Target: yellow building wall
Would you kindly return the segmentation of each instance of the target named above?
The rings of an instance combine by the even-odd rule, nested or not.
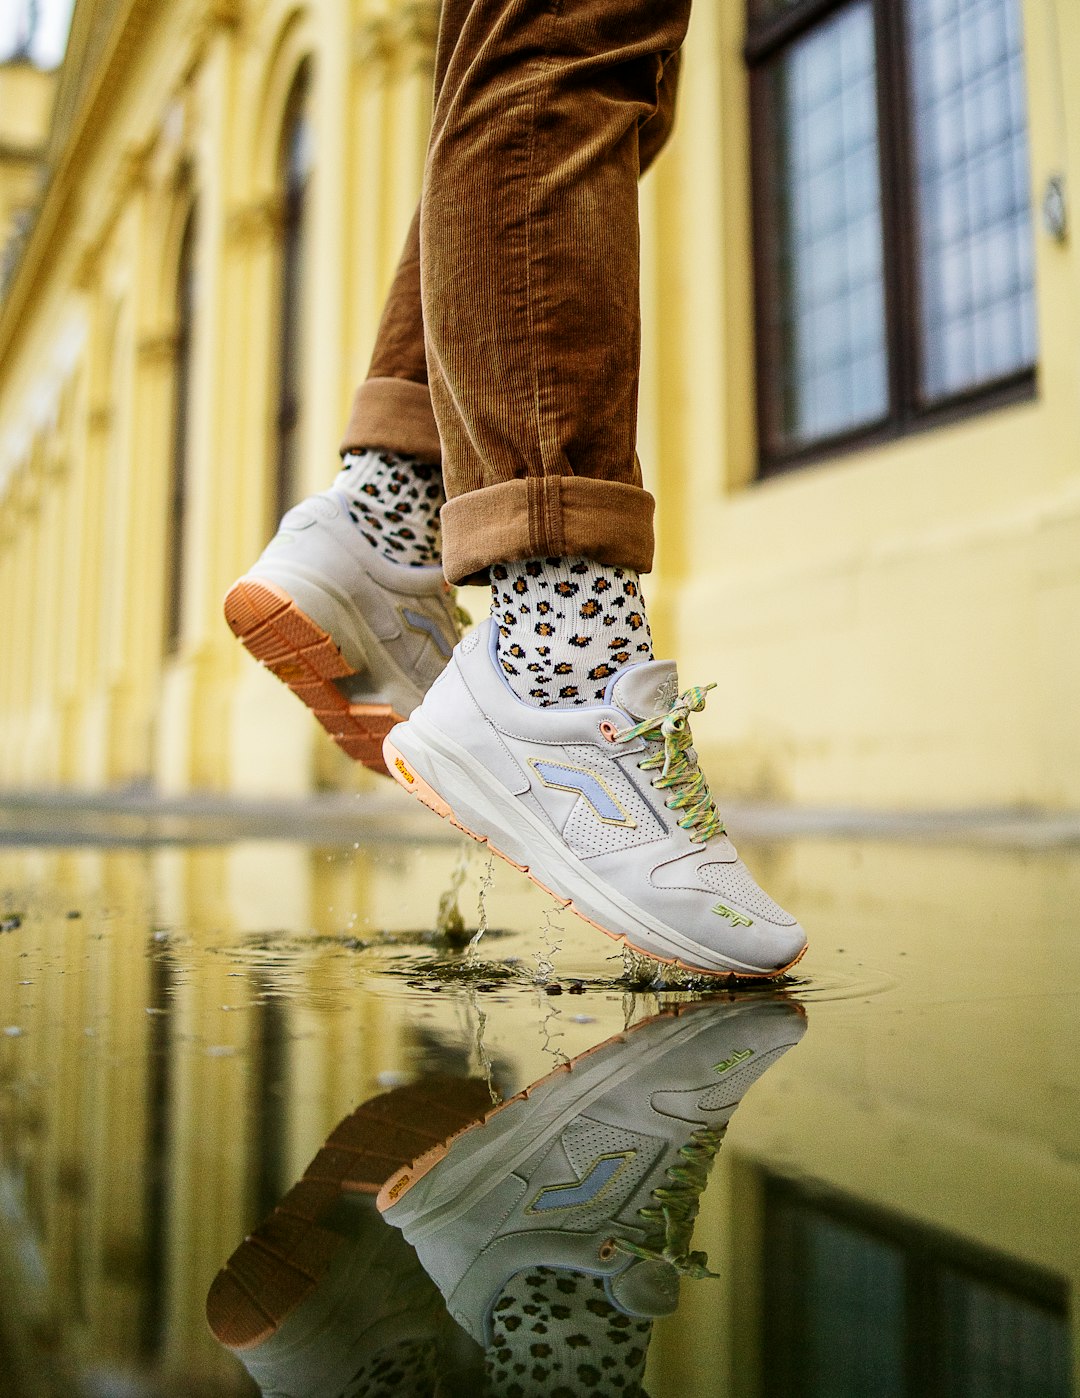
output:
[[[14,60],[0,65],[0,280],[9,266],[8,240],[17,233],[17,222],[36,202],[41,157],[49,125],[55,78],[53,73],[40,70],[25,61]]]
[[[679,129],[647,195],[644,461],[660,498],[659,617],[689,681],[719,681],[707,719],[697,726],[722,790],[795,802],[897,807],[1024,803],[1073,808],[1080,799],[1080,268],[1075,241],[1060,245],[1036,229],[1040,356],[1037,400],[756,483],[747,80],[742,55],[743,5],[697,5],[694,10]],[[1080,149],[1080,91],[1070,77],[1080,53],[1080,6],[1031,0],[1024,4],[1034,216],[1051,173],[1070,173],[1069,153]]]
[[[89,0],[79,0],[59,108],[74,115],[58,150],[49,193],[18,277],[0,311],[0,779],[5,785],[90,787],[154,780],[164,790],[190,787],[292,793],[316,784],[363,784],[298,704],[236,647],[219,614],[225,588],[256,556],[268,532],[281,197],[277,169],[281,124],[292,80],[305,56],[313,60],[312,121],[316,154],[308,232],[302,461],[305,489],[321,488],[333,473],[340,424],[365,366],[385,290],[420,182],[428,107],[435,8],[429,0],[180,0],[169,7],[115,0],[117,42],[94,38]],[[640,444],[648,483],[658,493],[659,563],[647,592],[662,649],[681,657],[685,682],[719,681],[697,735],[721,792],[807,803],[896,807],[1029,803],[1050,808],[1080,805],[1080,267],[1074,247],[1038,234],[1039,388],[1036,400],[760,482],[756,481],[746,83],[742,3],[697,4],[686,59],[680,117],[669,151],[642,189],[644,355]],[[180,651],[166,657],[162,617],[175,362],[175,271],[184,219],[198,198],[189,519]],[[1025,0],[1034,207],[1050,173],[1069,173],[1069,151],[1080,148],[1080,92],[1064,79],[1080,58],[1080,10],[1059,0]],[[94,82],[64,88],[72,71],[92,70]]]

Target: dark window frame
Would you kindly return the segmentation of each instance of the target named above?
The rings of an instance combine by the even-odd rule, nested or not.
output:
[[[196,301],[198,208],[193,201],[186,215],[177,257],[175,283],[175,332],[173,362],[173,421],[168,505],[166,562],[164,581],[164,652],[169,657],[178,653],[182,641],[187,519],[193,336]]]
[[[281,194],[280,248],[276,377],[276,398],[274,422],[274,465],[270,528],[275,530],[279,519],[295,501],[296,441],[303,410],[300,355],[304,309],[304,287],[305,227],[309,204],[310,172],[298,181],[291,166],[291,154],[299,123],[309,123],[308,108],[312,85],[312,61],[309,56],[300,63],[290,87],[282,121],[278,163]]]
[[[942,1318],[935,1308],[936,1284],[951,1271],[984,1286],[993,1287],[1069,1324],[1069,1291],[1066,1279],[944,1231],[882,1209],[851,1196],[816,1187],[808,1189],[792,1179],[766,1173],[763,1178],[762,1244],[763,1248],[761,1341],[763,1361],[763,1392],[767,1398],[783,1398],[797,1390],[797,1376],[787,1363],[794,1353],[805,1353],[805,1336],[798,1304],[780,1279],[799,1274],[798,1241],[780,1215],[786,1206],[856,1230],[874,1241],[895,1247],[902,1255],[905,1279],[905,1297],[909,1327],[906,1333],[906,1390],[919,1398],[943,1398],[936,1363],[943,1341]],[[781,1324],[790,1324],[796,1341],[786,1350],[781,1339]],[[929,1348],[922,1342],[928,1334],[933,1339]]]
[[[768,216],[771,154],[779,148],[769,101],[769,64],[789,46],[858,0],[803,0],[772,16],[755,16],[756,0],[748,0],[746,38],[743,55],[748,68],[750,94],[751,180],[758,474],[764,478],[1036,398],[1038,387],[1038,363],[930,402],[921,401],[923,327],[916,222],[918,199],[905,0],[871,0],[875,34],[886,351],[888,359],[888,417],[801,445],[777,441],[771,429],[777,418],[774,396],[780,357],[772,351],[769,312],[780,296],[774,273],[774,239]]]

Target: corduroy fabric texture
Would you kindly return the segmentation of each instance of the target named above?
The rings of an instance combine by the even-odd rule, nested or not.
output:
[[[444,570],[452,583],[481,579],[491,564],[539,556],[584,556],[645,573],[653,564],[652,498],[643,488],[635,448],[640,341],[637,179],[665,142],[673,119],[678,60],[691,0],[444,0],[436,60],[435,106],[422,197],[387,301],[368,379],[358,392],[343,449],[378,447],[432,461],[436,423],[448,503],[443,516]]]

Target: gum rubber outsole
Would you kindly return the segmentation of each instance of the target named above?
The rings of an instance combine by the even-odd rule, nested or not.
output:
[[[305,1172],[264,1221],[237,1248],[212,1282],[205,1307],[209,1327],[218,1342],[234,1351],[249,1350],[267,1341],[314,1291],[326,1273],[343,1238],[321,1223],[344,1194],[375,1194],[408,1161],[448,1137],[453,1138],[492,1105],[488,1084],[480,1079],[437,1078],[411,1084],[365,1102],[337,1126]]]
[[[580,911],[571,900],[556,893],[533,874],[528,866],[517,863],[495,846],[487,836],[478,834],[459,821],[446,801],[426,781],[413,771],[388,738],[383,745],[385,769],[394,780],[423,804],[471,839],[488,846],[491,852],[524,874],[562,907],[571,910],[583,921],[632,952],[662,964],[675,966],[692,974],[709,976],[730,982],[771,981],[788,972],[800,961],[806,950],[806,945],[791,962],[770,972],[712,971],[674,957],[665,957],[635,945],[625,933],[618,933],[600,924]]]
[[[309,707],[337,745],[351,758],[376,771],[386,773],[381,746],[390,729],[404,718],[389,705],[351,703],[334,682],[358,673],[345,659],[334,640],[297,606],[284,590],[260,579],[242,577],[225,596],[224,614],[231,629],[252,656],[279,678]]]

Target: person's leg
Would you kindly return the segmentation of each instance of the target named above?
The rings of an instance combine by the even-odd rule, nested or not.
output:
[[[387,303],[369,378],[357,393],[342,449],[342,465],[330,488],[290,509],[260,559],[231,587],[225,602],[226,620],[248,650],[297,694],[345,752],[375,770],[383,771],[382,741],[389,728],[412,711],[442,669],[460,633],[459,616],[442,574],[439,511],[444,501],[438,437],[427,391],[419,295],[416,219]]]
[[[384,747],[388,769],[406,790],[518,866],[596,927],[646,955],[704,972],[773,977],[800,958],[806,938],[796,921],[759,889],[732,847],[698,762],[688,720],[705,705],[705,689],[680,690],[674,664],[654,660],[637,576],[652,560],[652,499],[643,488],[635,450],[639,334],[637,188],[644,137],[664,134],[662,71],[683,41],[690,0],[472,0],[438,94],[421,213],[421,280],[430,379],[448,499],[443,511],[444,568],[452,582],[490,573],[494,616],[459,644],[449,665],[409,721],[391,731]]]
[[[355,392],[341,444],[341,456],[370,449],[386,450],[427,463],[441,462],[441,448],[429,388],[420,276],[419,205],[406,235],[404,247],[387,296],[367,375]],[[681,54],[677,52],[665,58],[658,86],[655,112],[639,128],[639,171],[644,176],[669,138],[674,119]],[[463,21],[473,0],[448,0],[444,8],[435,78],[436,95],[440,91]]]
[[[505,646],[501,664],[521,695],[541,704],[582,703],[602,692],[604,680],[631,657],[640,661],[651,657],[651,642],[635,573],[598,564],[595,544],[589,548],[590,559],[574,556],[557,565],[522,559],[492,570],[493,600]],[[386,449],[424,463],[438,459],[439,442],[429,391],[423,315],[420,302],[419,218],[413,219],[383,315],[367,379],[357,391],[343,442],[346,467],[369,494],[355,505],[369,527],[375,527],[380,507],[400,515],[401,462],[388,484]],[[634,52],[618,51],[606,65],[617,72],[628,129],[620,134],[630,183],[648,168],[670,134],[674,114],[679,55],[660,48],[651,54],[639,38]],[[473,29],[483,30],[498,7],[472,0],[446,0],[440,30],[435,81],[437,121],[447,84]],[[423,537],[434,542],[433,511],[443,500],[433,483],[419,493],[428,510]],[[602,63],[603,33],[584,36],[585,71]],[[631,396],[636,375],[636,354],[633,350],[620,373]],[[421,537],[417,522],[410,517],[390,533],[405,529],[410,538]],[[588,416],[591,403],[571,384],[570,394]],[[657,37],[657,44],[676,42],[678,27]],[[616,323],[607,333],[621,343],[625,326]],[[647,496],[635,487],[633,501],[651,508]],[[626,453],[630,473],[638,482],[631,446]],[[567,597],[580,593],[576,607],[565,605]],[[565,92],[558,99],[565,104],[575,99]],[[630,151],[631,140],[636,132],[637,152]],[[599,151],[592,157],[602,164],[606,157]],[[613,30],[611,5],[606,25]],[[528,27],[520,42],[529,43]]]
[[[337,483],[349,500],[351,511],[367,542],[397,561],[422,566],[441,565],[441,535],[439,513],[445,500],[441,474],[441,450],[428,385],[420,296],[419,208],[411,223],[401,257],[386,300],[367,377],[356,390],[340,448],[343,464]]]
[[[438,513],[444,498],[439,470],[440,444],[430,398],[421,305],[418,214],[413,220],[383,314],[367,378],[356,393],[342,445],[343,467],[330,490],[292,510],[262,559],[231,588],[225,605],[229,624],[251,653],[294,689],[346,751],[375,768],[381,768],[380,738],[399,713],[408,713],[434,679],[455,636],[455,613],[432,574],[440,553]],[[641,124],[640,163],[645,169],[668,137],[674,106],[676,62],[673,56],[664,63],[654,114]],[[442,18],[435,90],[440,92],[472,0],[447,0]],[[559,648],[546,647],[545,675],[527,672],[530,686],[569,683]],[[580,674],[611,663],[608,654],[573,649],[571,655]]]
[[[376,770],[383,770],[382,740],[390,727],[413,710],[442,669],[460,632],[460,618],[442,575],[439,511],[445,499],[440,468],[440,446],[428,390],[419,279],[419,217],[416,213],[386,302],[368,375],[356,393],[341,448],[342,467],[329,489],[289,510],[265,553],[230,590],[225,601],[226,620],[251,654],[291,687],[348,754]]]
[[[643,487],[635,450],[639,348],[637,187],[643,164],[654,158],[671,128],[678,52],[688,19],[689,0],[662,6],[643,0],[593,0],[575,7],[537,6],[521,0],[448,0],[420,229],[427,354],[448,502],[443,511],[445,571],[452,581],[489,574],[503,670],[519,697],[544,706],[595,701],[620,663],[651,659],[651,644],[636,573],[651,566],[653,501]]]
[[[424,188],[420,229],[423,308],[433,405],[441,439],[448,503],[443,513],[444,567],[451,582],[484,574],[491,564],[529,558],[582,556],[644,572],[652,560],[652,498],[643,488],[635,450],[639,345],[637,183],[641,167],[643,128],[657,147],[670,120],[663,71],[683,42],[690,0],[589,0],[585,3],[537,5],[531,0],[447,0],[440,42],[440,74]]]

